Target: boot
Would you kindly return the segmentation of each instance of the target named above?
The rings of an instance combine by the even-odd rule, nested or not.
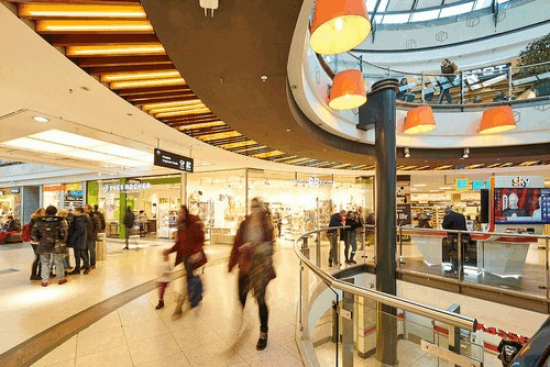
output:
[[[257,350],[263,350],[266,348],[267,344],[268,335],[267,332],[261,332],[256,347]]]
[[[162,309],[164,306],[164,300],[159,300],[157,306],[154,308],[157,310]]]
[[[350,263],[353,264],[357,264],[357,262],[353,260],[353,259],[355,255],[355,254],[353,251],[350,256]]]

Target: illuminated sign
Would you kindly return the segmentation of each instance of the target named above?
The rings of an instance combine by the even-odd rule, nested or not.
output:
[[[61,191],[65,191],[66,187],[66,185],[62,184],[58,185],[44,185],[43,187],[43,191],[50,192]]]
[[[472,183],[472,188],[473,190],[477,190],[484,189],[485,187],[485,182],[482,180],[473,180]]]
[[[461,191],[468,190],[469,188],[469,179],[465,178],[460,178],[462,179],[455,179],[455,187],[457,191]]]
[[[480,330],[488,334],[495,335],[501,338],[506,339],[520,343],[524,345],[529,341],[529,337],[523,336],[492,327],[486,326],[478,322],[477,326],[477,330]]]
[[[13,194],[19,194],[21,189],[19,188],[14,188],[16,189],[12,189],[9,191]]]
[[[193,158],[183,156],[173,153],[158,149],[155,149],[154,158],[154,165],[169,168],[175,169],[186,172],[193,173],[194,171],[194,162]]]
[[[151,183],[147,182],[143,183],[138,183],[116,184],[104,184],[102,187],[103,192],[106,193],[113,191],[120,192],[135,191],[149,189],[151,188]]]
[[[307,187],[314,188],[316,188],[322,186],[332,186],[334,183],[334,181],[323,181],[319,180],[319,178],[313,176],[306,180],[294,180],[294,183],[298,185],[303,185]]]

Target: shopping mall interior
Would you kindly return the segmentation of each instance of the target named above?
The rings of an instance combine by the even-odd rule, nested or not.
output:
[[[550,366],[550,0],[237,0],[0,0],[0,357],[0,366],[347,366]],[[181,256],[180,247],[189,244],[194,224],[203,236],[207,263],[189,272],[195,253]],[[83,207],[96,205],[103,218],[96,241],[89,235],[97,214],[80,214]],[[48,230],[66,223],[66,236],[47,251]],[[80,216],[88,218],[83,250],[72,239]],[[252,225],[261,206],[265,224]],[[38,209],[52,207],[57,213],[38,214]],[[182,204],[192,221],[180,219]],[[251,290],[244,305],[242,289]]]

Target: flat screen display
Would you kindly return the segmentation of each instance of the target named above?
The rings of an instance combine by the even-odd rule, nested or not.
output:
[[[472,190],[477,190],[484,189],[485,187],[485,181],[481,180],[476,180],[472,181]]]
[[[550,189],[522,188],[495,188],[495,195],[494,216],[496,224],[513,224],[517,223],[532,224],[537,224],[550,223]]]

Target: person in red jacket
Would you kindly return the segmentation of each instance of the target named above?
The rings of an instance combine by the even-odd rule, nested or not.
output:
[[[235,265],[239,264],[239,279],[238,283],[239,299],[243,309],[244,309],[248,292],[252,290],[259,306],[260,328],[260,336],[256,346],[257,350],[262,350],[266,348],[267,344],[268,322],[268,310],[265,298],[267,284],[276,277],[273,262],[274,228],[271,215],[264,207],[262,201],[258,198],[254,198],[251,202],[251,214],[241,223],[236,235],[229,262],[229,272]]]
[[[186,274],[188,285],[194,282],[193,278],[198,278],[192,271],[205,264],[206,260],[203,249],[205,238],[202,223],[197,215],[190,215],[186,206],[182,205],[178,213],[177,226],[178,230],[176,243],[169,249],[164,250],[164,255],[168,255],[176,251],[176,256],[175,267],[182,262],[186,270]],[[184,302],[179,302],[176,310],[175,315],[181,314],[181,307]]]

